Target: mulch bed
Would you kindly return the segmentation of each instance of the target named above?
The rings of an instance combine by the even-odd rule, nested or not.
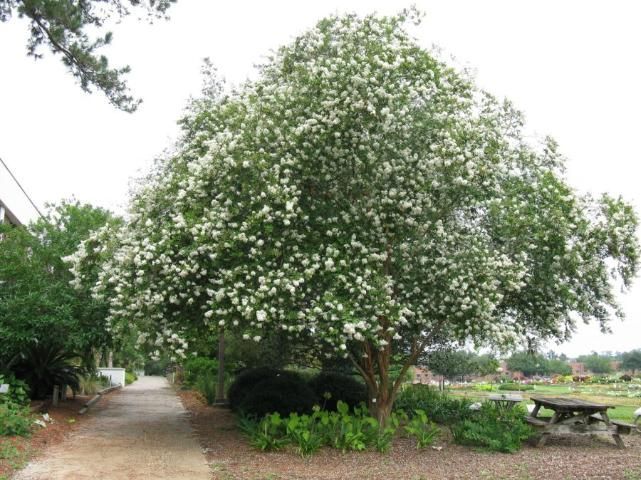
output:
[[[45,409],[53,421],[44,428],[34,425],[31,437],[0,437],[0,480],[11,477],[12,473],[21,468],[31,459],[38,456],[47,446],[56,444],[62,441],[90,416],[88,414],[78,415],[79,411],[90,397],[76,395],[76,399],[70,398],[65,401],[60,402],[58,407],[49,406]],[[105,404],[109,401],[107,395],[100,400],[100,404]],[[42,419],[41,413],[33,413],[33,419]]]
[[[604,479],[641,480],[641,434],[625,435],[626,450],[617,449],[612,438],[604,437],[574,436],[551,438],[545,447],[539,449],[528,445],[516,454],[482,452],[450,443],[445,434],[436,444],[441,450],[430,449],[417,450],[409,439],[397,438],[391,451],[385,455],[374,452],[346,453],[326,448],[309,458],[301,458],[292,450],[265,453],[252,448],[236,427],[235,417],[228,409],[208,406],[195,391],[178,391],[183,403],[190,413],[192,424],[199,437],[203,450],[212,469],[214,480],[250,479],[255,480],[310,480],[314,479],[331,480],[358,479],[384,480],[473,479],[487,480],[510,479],[522,480],[531,479],[559,480],[580,479]]]

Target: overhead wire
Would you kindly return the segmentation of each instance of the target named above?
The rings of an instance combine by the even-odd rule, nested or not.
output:
[[[12,172],[8,166],[0,156],[0,161],[11,177],[31,204],[36,211],[42,219],[46,219],[42,213],[20,183]]]

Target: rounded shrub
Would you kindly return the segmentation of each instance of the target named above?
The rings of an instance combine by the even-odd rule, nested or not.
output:
[[[189,385],[196,385],[202,377],[216,378],[218,370],[218,360],[205,357],[192,357],[185,361],[183,366],[184,372],[184,382]]]
[[[309,385],[316,395],[322,405],[326,410],[335,411],[337,403],[339,400],[344,402],[353,408],[363,402],[367,403],[367,389],[365,385],[351,376],[335,372],[321,372],[310,380]]]
[[[257,384],[268,379],[278,377],[291,378],[299,382],[304,383],[302,377],[296,373],[292,372],[275,369],[267,367],[258,367],[244,370],[238,374],[229,388],[227,394],[228,401],[231,408],[236,411],[238,410],[242,401],[253,388]]]
[[[313,391],[298,375],[287,374],[291,372],[283,372],[284,374],[268,378],[254,385],[240,403],[238,409],[246,415],[261,418],[270,413],[277,412],[284,416],[294,413],[311,413],[314,406],[318,404],[318,399]]]
[[[228,389],[227,396],[230,407],[234,410],[238,410],[242,401],[253,388],[257,384],[266,379],[274,377],[278,375],[278,370],[267,367],[246,369],[238,374]]]

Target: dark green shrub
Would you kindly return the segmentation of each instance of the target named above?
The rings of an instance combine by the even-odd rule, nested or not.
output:
[[[184,382],[189,385],[193,386],[203,377],[217,378],[218,362],[217,360],[205,357],[192,357],[185,361],[183,366],[184,374]]]
[[[519,450],[523,441],[527,440],[534,432],[525,420],[526,411],[518,405],[510,409],[501,409],[487,402],[482,405],[480,410],[476,411],[472,417],[453,425],[451,429],[455,442],[459,444],[472,446],[494,451],[514,453]]]
[[[276,412],[284,416],[294,413],[302,414],[311,412],[314,406],[318,404],[318,399],[312,390],[300,377],[284,374],[265,379],[254,386],[241,401],[238,408],[244,414],[261,418],[270,413]]]
[[[351,376],[334,372],[321,372],[310,380],[309,385],[319,399],[324,409],[332,411],[336,410],[337,401],[343,401],[352,408],[358,405],[362,402],[367,403],[367,390],[365,385]]]
[[[266,379],[275,377],[281,375],[291,375],[282,371],[266,367],[260,367],[258,368],[246,369],[238,375],[228,389],[227,396],[231,409],[237,411],[242,401],[253,388],[258,383]]]
[[[500,390],[509,391],[529,391],[534,390],[535,386],[527,384],[511,383],[507,383],[499,385],[498,389]]]
[[[30,434],[31,422],[28,409],[21,405],[8,401],[0,404],[0,435],[5,435],[9,436],[16,435],[25,436]]]
[[[67,385],[75,392],[79,390],[79,377],[82,370],[71,362],[78,356],[73,353],[62,350],[56,345],[37,343],[24,350],[22,359],[13,367],[16,377],[23,379],[29,386],[31,396],[35,399],[42,399],[52,394],[54,385]]]
[[[471,416],[472,412],[469,408],[472,402],[464,398],[456,398],[446,394],[426,385],[413,385],[404,389],[398,396],[394,404],[394,410],[407,412],[411,417],[417,409],[424,411],[428,419],[440,424],[449,425],[459,422]]]
[[[138,379],[137,375],[133,372],[127,371],[125,373],[125,384],[128,385],[132,384],[132,383]]]
[[[0,403],[11,402],[20,405],[29,405],[29,386],[22,380],[16,379],[13,374],[6,375],[0,374],[0,384],[9,384],[9,390],[7,394],[0,394]]]

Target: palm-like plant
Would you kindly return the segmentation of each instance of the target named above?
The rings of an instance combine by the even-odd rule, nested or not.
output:
[[[71,362],[78,356],[74,353],[65,351],[59,345],[43,343],[35,343],[22,352],[22,359],[16,363],[14,370],[17,377],[25,380],[29,386],[33,399],[42,399],[52,392],[54,385],[68,385],[75,393],[79,388],[79,377],[82,373],[81,368]]]

